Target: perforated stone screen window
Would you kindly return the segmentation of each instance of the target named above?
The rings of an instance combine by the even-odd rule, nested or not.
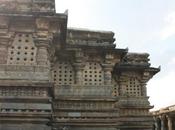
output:
[[[69,85],[74,84],[74,70],[71,64],[69,63],[71,62],[66,62],[62,61],[64,62],[57,62],[57,63],[53,69],[52,75],[55,84],[60,85]]]
[[[104,73],[100,64],[95,62],[87,62],[85,68],[83,72],[83,79],[84,85],[103,85],[104,83]]]
[[[37,49],[34,43],[33,39],[32,34],[16,34],[14,40],[12,44],[8,49],[8,58],[7,63],[10,64],[15,64],[28,65],[32,65],[36,64],[36,53]]]
[[[139,81],[136,77],[132,77],[128,79],[128,83],[126,87],[126,92],[128,96],[137,96],[135,97],[140,96],[141,96],[141,87]]]

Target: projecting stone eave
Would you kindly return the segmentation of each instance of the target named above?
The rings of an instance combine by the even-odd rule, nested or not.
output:
[[[150,67],[147,69],[144,70],[153,74],[151,75],[154,75],[158,73],[159,71],[160,73],[161,68],[160,67],[156,68],[154,67]]]
[[[149,58],[149,54],[147,53],[136,53],[130,52],[126,54],[122,60],[122,62],[118,64],[117,63],[115,69],[117,72],[124,71],[136,71],[149,72],[152,76],[159,72],[160,71],[160,67],[156,68],[150,66],[152,65],[149,63],[150,59]]]
[[[2,12],[0,12],[0,26],[3,30],[4,27],[5,29],[7,28],[10,33],[10,31],[14,32],[14,28],[14,27],[18,25],[19,26],[23,26],[25,22],[26,26],[31,26],[31,27],[27,29],[29,30],[25,29],[27,27],[22,27],[22,30],[15,30],[17,32],[28,32],[26,33],[32,32],[36,32],[36,31],[41,24],[42,27],[42,24],[47,24],[42,28],[44,28],[44,32],[47,30],[49,34],[49,35],[53,35],[54,43],[55,44],[61,44],[59,43],[65,44],[66,40],[67,26],[68,15],[65,13],[59,13],[52,15],[46,15],[28,14],[6,14]],[[48,36],[49,38],[48,34],[46,37]]]
[[[115,67],[115,72],[118,73],[126,71],[132,71],[139,72],[143,72],[144,74],[145,75],[151,78],[160,71],[160,67],[156,68],[152,67],[150,67],[150,64],[141,64],[143,65],[139,64],[132,65],[130,64],[124,64],[120,63],[122,64],[117,64]]]
[[[76,28],[68,28],[67,33],[67,45],[69,46],[73,46],[71,47],[75,46],[88,47],[100,47],[111,48],[115,48],[116,45],[114,43],[115,39],[114,37],[114,33],[111,31],[100,31],[84,29]]]

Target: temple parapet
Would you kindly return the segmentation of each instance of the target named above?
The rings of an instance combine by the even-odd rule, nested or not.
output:
[[[143,64],[147,65],[151,65],[147,62],[149,62],[149,54],[147,53],[129,53],[125,56],[124,61],[125,63],[130,64],[142,64],[143,66]]]
[[[55,11],[55,5],[54,0],[1,0],[0,3],[0,12],[3,13],[32,13],[36,12],[41,13],[54,13]]]
[[[88,46],[96,46],[107,47],[105,46],[111,47],[115,47],[115,45],[113,44],[115,40],[114,37],[114,33],[110,31],[99,31],[80,29],[69,28],[67,32],[67,44],[70,45]]]

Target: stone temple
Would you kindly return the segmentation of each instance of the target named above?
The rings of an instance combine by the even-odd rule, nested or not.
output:
[[[71,29],[67,28],[67,21],[68,17],[67,13],[55,13],[55,0],[0,0],[0,130],[152,130],[154,121],[152,115],[148,112],[151,107],[146,92],[146,83],[161,69],[151,67],[149,62],[148,53],[128,53],[128,49],[120,49],[115,47],[114,40],[114,33],[109,31],[96,31],[77,29]]]

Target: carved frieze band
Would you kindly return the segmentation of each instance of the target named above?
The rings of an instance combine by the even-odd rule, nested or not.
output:
[[[48,90],[47,88],[43,88],[27,87],[0,87],[0,96],[3,97],[15,97],[13,96],[18,97],[33,97],[31,98],[36,97],[48,97]]]
[[[54,104],[54,106],[55,109],[68,109],[72,110],[70,109],[79,110],[103,110],[112,109],[110,110],[114,109],[115,105],[115,103],[113,102],[72,102],[64,101],[66,102],[62,101],[60,101]]]

